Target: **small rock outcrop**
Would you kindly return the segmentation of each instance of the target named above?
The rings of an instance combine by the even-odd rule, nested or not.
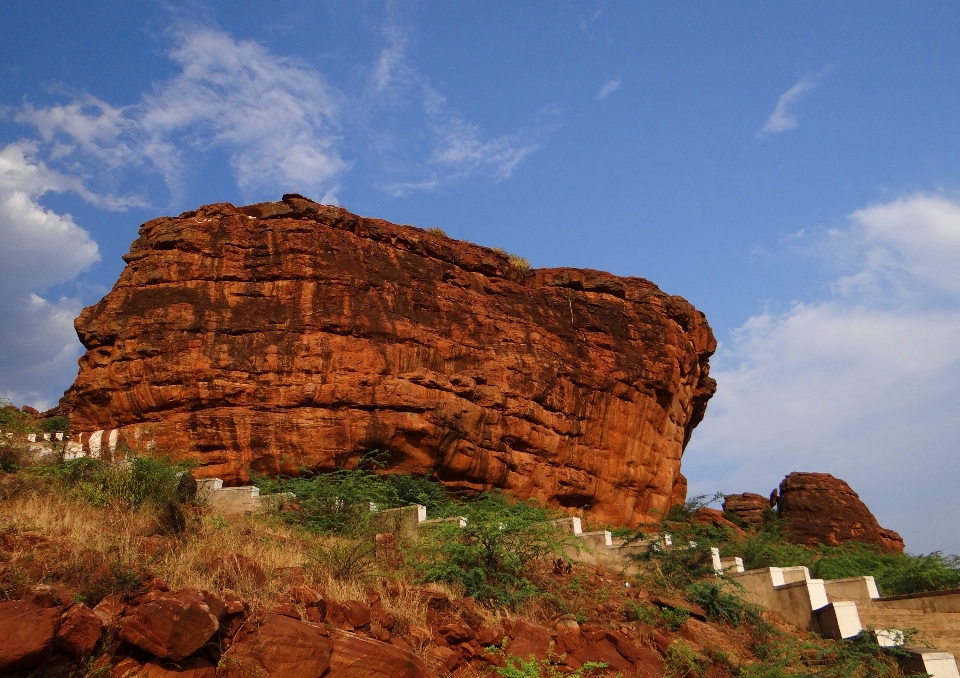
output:
[[[647,280],[569,268],[524,271],[503,253],[408,226],[399,226],[289,195],[279,202],[239,207],[224,203],[145,223],[125,259],[128,264],[111,292],[74,323],[85,349],[77,379],[61,401],[73,429],[98,446],[155,447],[201,459],[200,475],[223,478],[228,484],[246,481],[248,470],[269,474],[332,469],[374,449],[390,451],[390,471],[432,475],[449,486],[467,490],[501,488],[519,497],[533,497],[570,510],[587,509],[598,521],[630,525],[653,521],[686,496],[680,457],[716,388],[707,363],[717,344],[703,315],[681,297],[667,295]]]
[[[811,545],[821,544],[834,546],[850,541],[854,541],[879,546],[889,551],[904,552],[904,542],[898,533],[881,527],[875,517],[846,482],[827,473],[809,473],[795,472],[788,475],[781,483],[779,489],[778,510],[786,525],[785,529],[788,538],[796,543]]]
[[[725,495],[722,507],[724,513],[731,514],[747,525],[753,527],[763,526],[765,513],[772,508],[771,501],[766,497],[753,493],[743,493],[739,494]]]

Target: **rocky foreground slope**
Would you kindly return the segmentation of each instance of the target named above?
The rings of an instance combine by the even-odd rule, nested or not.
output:
[[[77,379],[62,399],[74,433],[118,429],[120,442],[199,456],[202,474],[239,482],[249,473],[294,473],[303,467],[330,469],[372,449],[389,450],[391,468],[407,473],[429,473],[449,486],[474,489],[502,488],[520,497],[535,497],[565,508],[586,508],[599,520],[621,524],[644,523],[684,498],[686,484],[680,472],[681,454],[715,389],[707,361],[717,345],[704,316],[684,299],[663,293],[650,281],[570,268],[523,271],[503,253],[414,228],[362,217],[294,195],[281,201],[238,208],[224,202],[146,223],[126,256],[127,266],[111,292],[77,319],[75,327],[86,349]]]

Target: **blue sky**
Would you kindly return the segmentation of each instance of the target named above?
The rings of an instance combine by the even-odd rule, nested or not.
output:
[[[75,314],[110,289],[140,222],[222,200],[240,204],[273,199],[292,191],[338,203],[357,213],[425,227],[442,226],[451,236],[520,253],[535,266],[576,266],[646,277],[704,310],[722,344],[712,364],[721,387],[683,460],[693,492],[770,491],[789,470],[826,471],[849,480],[886,526],[902,532],[911,551],[959,551],[960,421],[960,135],[960,42],[955,37],[960,5],[946,2],[751,3],[525,2],[161,2],[134,0],[76,3],[6,0],[0,12],[0,395],[19,404],[52,405],[72,381],[80,348],[71,327]]]

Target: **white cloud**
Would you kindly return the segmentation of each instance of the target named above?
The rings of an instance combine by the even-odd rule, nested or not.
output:
[[[615,77],[615,78],[608,80],[599,90],[595,96],[596,99],[600,100],[605,98],[612,93],[620,89],[621,89],[621,82],[620,77]]]
[[[183,33],[169,57],[181,67],[181,73],[158,84],[136,104],[117,108],[88,95],[66,105],[37,108],[25,104],[16,119],[34,125],[46,141],[56,145],[54,152],[58,158],[72,157],[93,158],[111,168],[145,167],[161,173],[173,193],[179,192],[190,162],[185,153],[217,147],[227,150],[238,186],[247,193],[296,191],[315,196],[334,197],[337,177],[348,168],[337,150],[340,97],[314,69],[271,53],[253,41],[238,41],[216,30],[196,30]]]
[[[361,107],[373,144],[387,173],[394,177],[376,183],[396,197],[414,191],[427,191],[460,178],[485,172],[497,181],[509,178],[519,164],[540,147],[540,139],[555,126],[543,122],[549,112],[541,111],[532,127],[507,134],[489,137],[478,125],[467,120],[416,70],[407,57],[410,40],[400,25],[391,20],[382,31],[387,42],[370,74],[368,92]],[[406,118],[399,121],[397,112],[406,109]],[[423,111],[419,119],[412,109]],[[399,122],[403,132],[394,133]],[[423,147],[430,149],[423,155]]]
[[[478,125],[464,119],[412,66],[407,57],[409,38],[397,22],[389,21],[382,30],[386,43],[373,64],[365,90],[353,98],[332,89],[320,73],[305,64],[273,54],[256,42],[236,40],[224,32],[201,28],[182,32],[169,56],[181,69],[176,75],[157,84],[137,102],[118,107],[86,94],[65,104],[43,107],[26,104],[17,111],[17,121],[33,125],[47,145],[50,160],[82,166],[89,176],[102,176],[104,168],[115,175],[132,170],[155,172],[162,176],[176,203],[199,162],[191,156],[213,149],[225,149],[237,184],[248,197],[275,197],[279,192],[293,191],[335,202],[339,179],[349,168],[340,151],[348,132],[367,136],[369,154],[380,157],[380,170],[391,178],[373,180],[396,195],[432,187],[485,170],[497,181],[508,177],[539,145],[539,138],[549,129],[538,121],[534,129],[496,136],[485,135]],[[117,207],[143,204],[143,200],[114,200]]]
[[[781,315],[766,313],[750,318],[720,351],[715,362],[719,390],[686,455],[685,468],[692,479],[692,491],[768,492],[790,471],[825,471],[847,480],[875,512],[883,525],[903,533],[911,550],[960,549],[953,524],[960,510],[960,500],[953,487],[960,468],[956,441],[960,439],[960,420],[956,415],[960,392],[960,275],[951,262],[960,261],[960,205],[938,196],[919,195],[859,210],[850,215],[850,227],[829,233],[827,245],[840,245],[855,270],[837,279],[828,298],[795,306]]]
[[[806,93],[815,89],[821,79],[830,71],[832,67],[828,66],[817,73],[806,76],[781,95],[773,111],[763,127],[757,134],[758,138],[768,134],[779,133],[795,129],[798,125],[797,115],[791,110]]]
[[[75,223],[70,215],[60,215],[39,205],[37,199],[49,192],[73,191],[91,200],[96,199],[77,179],[59,174],[33,158],[34,144],[19,143],[0,148],[0,289],[3,293],[0,297],[0,347],[0,395],[16,403],[45,408],[53,405],[65,382],[69,383],[75,373],[79,346],[72,323],[80,307],[80,300],[64,298],[51,303],[38,294],[53,285],[69,282],[99,259],[98,247],[89,234]]]
[[[540,146],[531,142],[522,135],[508,135],[486,140],[480,139],[478,126],[465,122],[454,116],[450,116],[435,125],[437,132],[437,143],[431,158],[433,162],[452,168],[459,172],[468,172],[479,167],[491,167],[499,180],[510,177],[516,167],[531,153]]]

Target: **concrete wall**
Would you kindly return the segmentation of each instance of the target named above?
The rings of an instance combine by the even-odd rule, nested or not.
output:
[[[825,587],[827,595],[830,601],[848,601],[867,602],[880,597],[874,577],[870,576],[857,577],[825,581]]]
[[[930,613],[960,613],[960,590],[950,590],[879,598],[869,603],[881,609],[915,610]]]

